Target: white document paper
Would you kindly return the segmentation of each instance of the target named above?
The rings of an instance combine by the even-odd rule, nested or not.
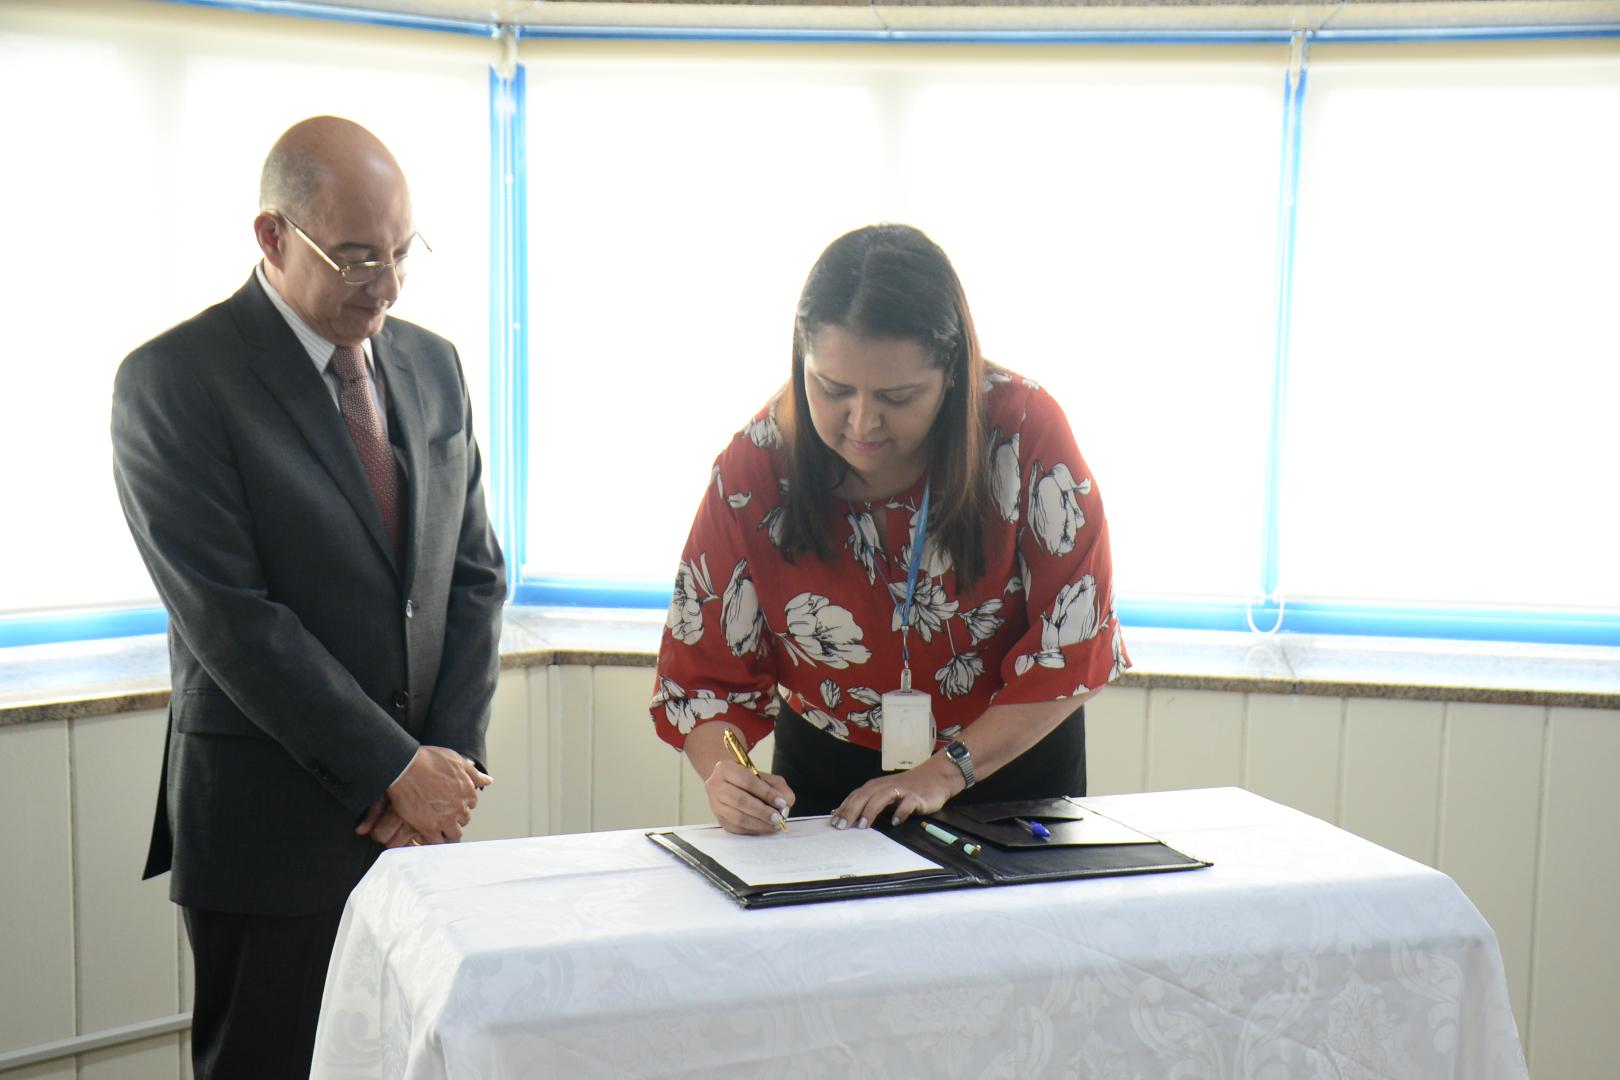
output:
[[[673,830],[685,843],[713,860],[745,883],[754,886],[865,877],[943,869],[942,865],[915,853],[876,830],[851,828],[840,830],[829,827],[826,816],[789,819],[789,832],[777,831],[767,835],[743,835],[728,833],[718,826],[691,827]]]

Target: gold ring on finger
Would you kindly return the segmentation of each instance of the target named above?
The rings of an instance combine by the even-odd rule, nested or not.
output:
[[[893,789],[895,798],[902,801],[905,796],[901,789],[897,787]]]

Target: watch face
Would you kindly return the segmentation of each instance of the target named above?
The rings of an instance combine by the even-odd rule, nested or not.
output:
[[[946,748],[946,754],[954,760],[961,760],[969,755],[968,749],[962,742],[951,742]]]

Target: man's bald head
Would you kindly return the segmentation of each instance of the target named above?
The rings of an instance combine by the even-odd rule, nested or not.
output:
[[[339,117],[319,116],[296,123],[277,140],[267,157],[261,175],[260,210],[276,210],[311,228],[328,218],[334,199],[358,192],[375,192],[385,197],[395,193],[408,199],[403,171],[385,145],[363,126]]]
[[[265,162],[261,183],[261,211],[254,220],[255,237],[264,256],[263,269],[267,282],[308,326],[334,345],[356,345],[381,331],[387,312],[399,295],[415,234],[407,184],[397,161],[374,135],[351,121],[323,115],[297,123],[279,138]],[[349,284],[350,269],[366,264],[387,268],[362,277],[359,286]]]

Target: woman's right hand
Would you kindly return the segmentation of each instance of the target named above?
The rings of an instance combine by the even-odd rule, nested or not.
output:
[[[782,777],[774,774],[762,773],[757,777],[746,767],[732,760],[718,760],[704,783],[709,804],[717,822],[728,832],[747,834],[766,834],[777,830],[779,824],[787,815],[796,799],[794,793]]]

